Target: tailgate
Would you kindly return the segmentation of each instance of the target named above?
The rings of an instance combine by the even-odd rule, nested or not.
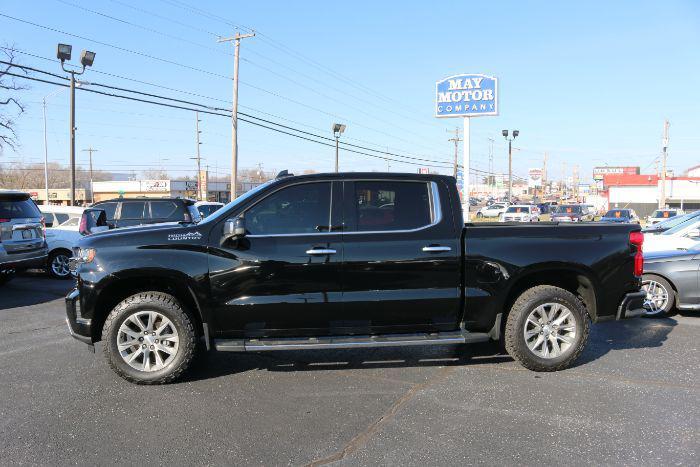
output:
[[[39,220],[31,218],[18,218],[3,222],[0,222],[0,240],[5,250],[8,254],[29,252],[42,248],[44,244],[43,227]]]

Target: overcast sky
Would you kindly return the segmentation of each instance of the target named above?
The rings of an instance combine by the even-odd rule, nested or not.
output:
[[[488,170],[489,138],[494,138],[494,166],[497,173],[507,171],[507,149],[499,130],[520,129],[514,161],[515,174],[525,176],[529,167],[541,167],[544,151],[549,152],[549,178],[560,179],[564,162],[570,176],[573,165],[579,164],[582,180],[590,180],[595,165],[641,165],[643,172],[653,171],[660,150],[664,118],[671,121],[668,165],[678,174],[699,162],[700,67],[700,1],[613,2],[446,2],[249,2],[176,0],[28,1],[3,0],[0,19],[0,41],[39,57],[54,59],[56,42],[72,43],[75,63],[83,47],[97,52],[94,68],[85,72],[84,80],[163,94],[222,107],[231,106],[232,45],[216,43],[216,35],[233,35],[236,26],[257,29],[259,35],[241,42],[240,111],[329,137],[332,122],[347,123],[346,141],[450,165],[453,151],[449,133],[461,120],[433,118],[436,80],[458,73],[482,73],[499,77],[499,116],[472,118],[472,168]],[[164,167],[173,175],[193,173],[195,146],[194,113],[79,92],[77,98],[77,149],[96,147],[95,167],[119,172]],[[334,149],[240,122],[240,166],[273,169],[332,171]],[[50,85],[33,82],[23,96],[28,111],[19,119],[18,133],[22,144],[16,152],[6,151],[0,161],[43,162],[42,98],[56,89]],[[228,173],[230,166],[230,119],[201,114],[202,155],[212,172]],[[60,91],[48,98],[49,160],[68,162],[68,92]],[[341,152],[341,170],[387,170],[387,161]],[[59,63],[19,53],[21,63],[59,73]],[[389,170],[414,172],[421,166],[390,161]],[[168,90],[108,75],[112,74],[172,88]],[[79,152],[79,164],[87,163],[87,153]]]

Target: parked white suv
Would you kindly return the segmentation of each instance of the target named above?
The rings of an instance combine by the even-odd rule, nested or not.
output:
[[[659,209],[655,211],[649,216],[647,218],[647,225],[653,225],[657,223],[661,222],[673,217],[684,214],[683,210],[677,209],[670,208],[672,209]]]
[[[69,266],[69,261],[72,255],[72,249],[76,246],[78,241],[82,236],[79,232],[79,228],[80,218],[85,208],[79,207],[58,206],[48,205],[43,205],[38,207],[44,216],[46,224],[46,240],[49,250],[47,265],[47,271],[50,276],[60,279],[67,279],[71,277]]]
[[[510,205],[500,218],[499,222],[539,222],[539,210],[536,206],[530,205]]]
[[[508,207],[508,203],[495,203],[491,205],[483,207],[477,211],[476,216],[478,218],[488,217],[489,218],[495,217],[499,217],[506,211]]]

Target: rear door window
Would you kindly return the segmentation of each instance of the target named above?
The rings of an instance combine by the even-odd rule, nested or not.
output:
[[[121,220],[137,219],[140,220],[144,218],[145,210],[146,206],[146,202],[142,201],[122,202],[120,217]]]
[[[360,232],[410,230],[428,226],[432,223],[430,192],[427,183],[421,182],[386,181],[359,181],[354,183],[353,208],[349,216],[350,229]]]
[[[182,220],[184,215],[177,216],[178,206],[177,202],[166,200],[162,200],[158,201],[151,201],[150,203],[151,213],[150,217],[154,219],[163,219]]]

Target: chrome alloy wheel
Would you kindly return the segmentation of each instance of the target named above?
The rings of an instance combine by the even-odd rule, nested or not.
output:
[[[558,357],[567,352],[574,344],[576,340],[577,327],[574,315],[566,306],[558,303],[545,303],[534,309],[527,317],[523,331],[526,344],[530,351],[539,357],[547,359]]]
[[[117,345],[119,353],[123,360],[133,368],[140,371],[151,372],[161,370],[171,363],[177,354],[179,341],[177,330],[172,322],[164,315],[155,311],[139,311],[127,317],[120,327],[117,336]]]
[[[646,295],[643,306],[646,310],[646,314],[655,315],[665,310],[667,306],[669,298],[669,294],[665,287],[657,281],[651,280],[643,281],[641,289],[646,292]]]
[[[64,254],[58,254],[53,257],[50,265],[51,269],[55,276],[62,278],[66,277],[70,274],[69,261],[69,256]]]

